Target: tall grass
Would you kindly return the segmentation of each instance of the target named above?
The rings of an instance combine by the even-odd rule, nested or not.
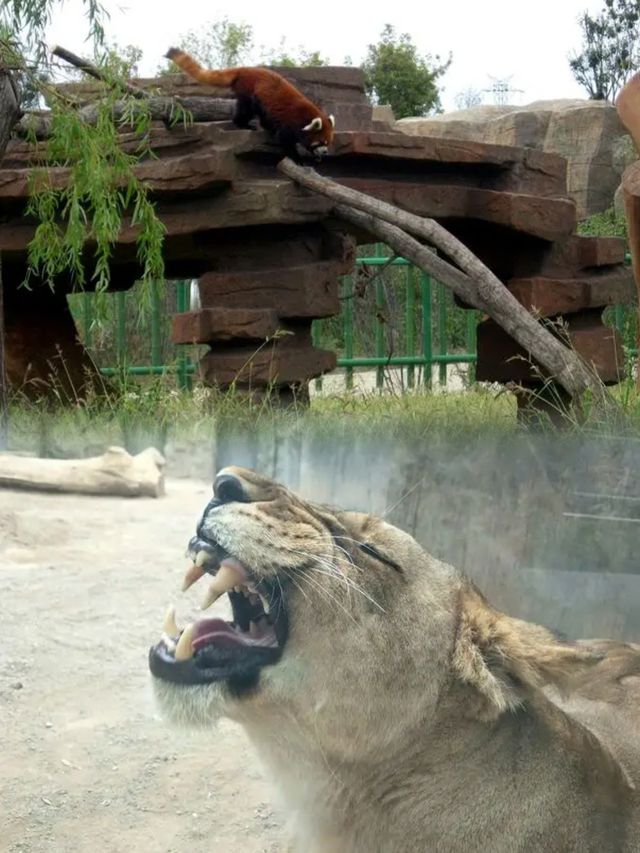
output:
[[[436,392],[421,389],[399,394],[345,394],[313,397],[309,406],[301,405],[283,409],[276,395],[267,394],[259,401],[233,391],[221,392],[198,385],[190,392],[176,389],[171,378],[156,377],[140,384],[134,380],[123,380],[119,387],[108,395],[90,395],[75,405],[29,400],[21,396],[14,397],[10,406],[9,450],[56,457],[83,456],[102,453],[107,445],[118,444],[135,453],[152,444],[163,451],[174,442],[190,445],[210,443],[219,429],[275,430],[282,435],[304,435],[310,432],[340,441],[341,436],[360,435],[364,438],[383,434],[393,436],[397,441],[416,440],[427,442],[436,435],[454,437],[477,433],[496,433],[513,434],[524,429],[517,419],[515,397],[508,391],[479,386],[458,393]],[[629,381],[612,390],[623,416],[610,421],[588,408],[580,421],[567,411],[562,431],[589,434],[626,434],[640,437],[640,396]],[[537,428],[551,431],[555,427],[542,421]]]

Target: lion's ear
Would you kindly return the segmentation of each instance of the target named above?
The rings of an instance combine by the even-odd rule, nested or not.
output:
[[[453,658],[454,669],[460,679],[476,688],[480,702],[475,714],[485,719],[493,719],[505,711],[515,709],[523,703],[532,690],[546,684],[554,684],[562,690],[570,689],[571,681],[600,660],[601,656],[590,650],[560,643],[545,628],[510,617],[493,609],[474,586],[470,585],[461,590],[460,619]]]

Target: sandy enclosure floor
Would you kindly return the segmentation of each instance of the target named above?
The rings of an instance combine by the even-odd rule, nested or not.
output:
[[[281,850],[279,817],[271,807],[271,794],[243,731],[226,721],[210,732],[180,732],[168,727],[154,714],[146,658],[149,645],[157,640],[167,603],[176,602],[179,622],[193,612],[204,591],[196,585],[185,597],[179,592],[186,544],[210,494],[209,484],[171,479],[161,500],[78,497],[0,490],[0,599],[3,623],[0,656],[0,717],[2,721],[2,747],[0,751],[0,850],[57,853],[184,853],[274,853]]]

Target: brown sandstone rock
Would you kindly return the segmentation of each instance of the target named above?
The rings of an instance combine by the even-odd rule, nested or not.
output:
[[[279,328],[278,319],[275,311],[266,309],[216,307],[175,314],[172,319],[171,339],[174,344],[209,343],[236,340],[246,340],[259,341],[273,336]]]
[[[578,219],[609,208],[624,169],[634,157],[628,142],[628,137],[613,105],[608,102],[575,100],[538,101],[526,106],[482,107],[426,118],[406,118],[396,123],[395,128],[413,136],[423,135],[529,147],[566,158],[568,163],[567,182],[569,195],[576,201]]]
[[[527,279],[513,279],[508,284],[508,288],[519,301],[530,311],[541,317],[550,317],[582,311],[584,309],[620,304],[632,304],[635,292],[631,271],[617,266],[614,270],[580,278],[570,279],[536,277]]]
[[[224,387],[237,383],[245,387],[265,387],[273,383],[280,385],[289,385],[304,382],[336,368],[336,353],[312,347],[283,347],[274,342],[258,350],[254,347],[241,347],[213,351],[204,356],[200,363],[200,376],[208,384]]]
[[[250,305],[254,309],[272,309],[282,318],[317,318],[331,316],[339,312],[340,306],[338,294],[338,270],[332,261],[301,266],[230,273],[207,273],[200,280],[200,299],[203,307]]]
[[[477,345],[478,359],[476,367],[476,376],[478,381],[501,382],[529,382],[539,380],[542,371],[539,366],[532,362],[529,354],[523,350],[492,320],[487,319],[477,325]],[[584,312],[568,318],[566,323],[571,343],[575,349],[597,372],[603,382],[610,384],[621,380],[624,370],[624,355],[619,337],[615,329],[602,324],[600,310]]]

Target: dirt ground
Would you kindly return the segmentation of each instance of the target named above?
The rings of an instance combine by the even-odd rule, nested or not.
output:
[[[179,622],[193,612],[202,593],[197,584],[186,596],[179,592],[186,544],[210,494],[210,485],[192,480],[168,480],[166,497],[158,500],[81,497],[0,490],[0,601],[2,608],[0,664],[0,718],[2,729],[0,756],[0,850],[66,853],[272,853],[281,850],[279,817],[271,807],[271,791],[264,780],[251,747],[240,729],[225,721],[209,732],[180,732],[165,725],[155,714],[149,683],[146,652],[158,636],[167,603],[176,602]]]

